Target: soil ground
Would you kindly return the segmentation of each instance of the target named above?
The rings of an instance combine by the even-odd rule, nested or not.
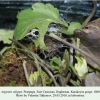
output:
[[[32,72],[30,71],[35,71],[36,69],[33,65],[33,64],[32,60],[27,57],[24,55],[20,54],[20,56],[15,52],[17,51],[11,50],[9,51],[8,51],[2,56],[0,64],[1,65],[0,72],[0,86],[27,86],[27,82],[25,76],[23,66],[23,60],[26,60],[27,61],[26,66],[28,73]]]

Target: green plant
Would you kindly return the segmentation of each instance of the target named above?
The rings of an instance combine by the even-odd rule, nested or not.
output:
[[[0,41],[3,41],[4,44],[8,43],[6,44],[11,44],[11,40],[10,42],[9,38],[13,38],[13,34],[14,30],[8,30],[0,29]]]
[[[15,86],[16,85],[16,81],[10,81],[9,86]]]
[[[51,59],[50,64],[50,66],[54,69],[56,73],[60,73],[61,74],[65,72],[65,70],[67,74],[69,67],[69,55],[67,50],[65,50],[62,60],[61,60],[60,56],[59,58],[55,56]]]
[[[23,39],[25,36],[31,29],[36,28],[38,29],[40,33],[40,37],[36,40],[34,40],[34,42],[37,48],[39,45],[41,49],[46,49],[46,47],[44,41],[44,35],[45,35],[49,25],[53,23],[58,24],[62,27],[61,28],[59,31],[61,31],[61,32],[69,35],[73,34],[73,31],[77,28],[81,28],[81,25],[79,23],[75,22],[68,23],[60,20],[60,16],[59,11],[56,7],[55,9],[54,6],[48,3],[48,4],[39,3],[35,3],[33,4],[31,9],[27,9],[23,10],[20,12],[19,12],[17,16],[18,20],[16,27],[14,31],[14,39],[19,40]]]
[[[83,57],[76,57],[78,56],[74,57],[77,59],[77,63],[75,65],[75,70],[76,70],[78,75],[80,78],[84,78],[87,73],[88,73],[88,69],[86,61]]]

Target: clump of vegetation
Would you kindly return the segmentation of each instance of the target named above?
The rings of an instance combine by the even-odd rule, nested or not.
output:
[[[83,56],[82,56],[77,52],[73,50],[73,48],[79,50],[81,49],[77,49],[77,47],[70,44],[66,41],[69,37],[71,44],[75,43],[79,46],[79,42],[76,43],[75,39],[71,39],[73,38],[74,30],[77,29],[81,29],[82,27],[80,23],[76,22],[70,22],[62,21],[60,18],[59,10],[52,5],[51,4],[35,3],[34,3],[30,9],[26,9],[19,12],[17,16],[18,20],[16,27],[12,36],[12,32],[14,31],[9,31],[10,35],[5,38],[0,39],[5,43],[8,41],[10,42],[8,43],[13,45],[6,48],[4,48],[1,52],[1,61],[0,65],[2,66],[0,74],[1,80],[0,78],[0,82],[2,81],[1,85],[10,85],[8,86],[20,85],[27,86],[25,85],[32,86],[78,86],[82,85],[82,83],[86,75],[88,74],[89,70],[87,63]],[[39,35],[37,39],[33,39],[30,37],[27,38],[29,39],[25,41],[25,37],[27,37],[27,34],[34,29],[39,33]],[[48,29],[52,24],[59,25],[59,29],[56,31],[57,35],[56,35],[54,31],[48,31]],[[60,42],[61,47],[62,45],[68,48],[63,49],[63,53],[57,55],[57,54],[51,52],[57,52],[58,54],[59,48],[56,47],[60,44],[58,43]],[[40,55],[41,53],[45,56],[50,54],[48,53],[52,53],[52,55],[50,59],[42,59]],[[6,33],[4,30],[0,30],[0,34],[4,37],[8,31]],[[64,36],[59,37],[58,33],[60,33],[60,35],[64,34]],[[7,84],[3,84],[5,80]],[[55,42],[49,42],[51,41],[57,41]],[[36,34],[34,32],[32,35]],[[11,43],[11,42],[11,41],[15,43]],[[39,54],[37,53],[40,52]]]

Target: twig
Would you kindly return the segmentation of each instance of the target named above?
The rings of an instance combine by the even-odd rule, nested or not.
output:
[[[48,70],[49,68],[53,73],[54,71],[52,67],[51,67],[47,64],[38,56],[33,52],[32,52],[26,47],[17,41],[13,39],[8,39],[10,40],[25,50],[29,53],[36,57],[39,61],[39,62],[43,63],[47,68],[48,66]]]
[[[94,6],[92,11],[88,18],[86,19],[82,25],[82,27],[83,29],[86,25],[91,19],[94,15],[96,11],[97,7],[97,2],[98,1],[94,0],[93,1]]]
[[[41,66],[48,74],[52,79],[55,85],[55,86],[59,86],[57,82],[56,81],[56,80],[50,70],[49,71],[50,68],[53,72],[53,68],[52,70],[48,64],[47,64],[35,54],[32,52],[27,48],[23,45],[17,41],[13,39],[8,39],[10,40],[22,48],[26,50],[26,52],[30,54],[34,57],[34,55],[37,59],[38,60],[41,62],[39,63]],[[45,68],[45,66],[46,66],[46,67]],[[47,68],[47,66],[48,66],[48,67]],[[48,68],[49,66],[49,69]]]
[[[27,69],[25,63],[26,65],[26,61],[24,59],[23,63],[23,67],[26,79],[28,86],[30,86],[29,79],[28,81],[28,76]]]
[[[70,53],[69,59],[70,57],[70,63],[73,64],[73,48],[71,46],[69,51]]]
[[[55,86],[59,86],[54,77],[50,70],[45,66],[44,65],[43,63],[39,63],[39,64],[48,74],[52,79],[55,85]],[[43,76],[41,76],[42,80],[43,86],[45,86],[43,79]],[[39,67],[37,65],[38,68],[36,69],[39,69]],[[32,54],[30,55],[32,56]],[[33,58],[34,57],[32,57],[32,58]]]
[[[37,69],[39,72],[41,79],[43,87],[44,86],[46,86],[42,73],[41,66],[39,66],[39,63],[37,59],[36,59],[37,58],[31,55],[33,59],[34,60],[35,60],[35,64]]]
[[[66,83],[67,85],[69,81],[71,76],[71,73],[69,72],[66,78]]]
[[[33,61],[35,58],[35,62],[33,62],[34,66],[36,67],[39,72],[41,79],[43,87],[44,86],[46,86],[45,83],[44,79],[42,75],[41,65],[40,67],[37,60],[37,59],[32,56],[33,55],[28,55]],[[25,75],[28,85],[29,86],[31,86],[29,81],[28,80],[28,75],[26,67],[25,63],[26,64],[25,60],[23,63],[23,67]],[[26,51],[18,48],[18,50],[20,50],[21,52],[28,53]],[[34,58],[34,59],[33,60],[33,58]]]
[[[59,74],[58,77],[58,79],[60,86],[65,86],[66,85],[64,79],[63,81],[63,76]]]
[[[59,86],[54,77],[50,70],[49,71],[48,67],[46,67],[43,63],[39,63],[39,64],[47,73],[52,79],[55,85],[55,86]],[[45,85],[43,80],[42,79],[43,87]],[[42,75],[41,78],[43,79]],[[33,54],[30,55],[33,56]],[[32,58],[33,58],[33,57],[32,56]]]
[[[93,58],[87,53],[81,49],[76,47],[76,46],[73,45],[62,39],[56,35],[52,33],[50,33],[49,36],[65,44],[66,45],[67,45],[75,49],[76,50],[77,50],[89,58],[95,63],[99,66],[100,66],[100,62],[99,62]]]
[[[55,79],[53,75],[47,67],[45,67],[41,62],[40,64],[42,68],[43,66],[43,68],[48,74],[52,79],[55,85],[55,86],[59,86]]]

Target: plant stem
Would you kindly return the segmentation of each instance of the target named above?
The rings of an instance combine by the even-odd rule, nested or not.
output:
[[[95,63],[99,66],[100,66],[100,62],[99,62],[93,58],[87,53],[81,49],[76,47],[77,46],[75,46],[64,40],[59,37],[53,33],[50,33],[49,36],[65,44],[66,45],[67,45],[73,48],[83,54],[87,57],[89,58]]]
[[[55,85],[55,86],[59,86],[58,83],[56,82],[56,80],[51,72],[51,71],[54,72],[53,69],[34,53],[30,51],[30,50],[20,43],[17,41],[13,39],[8,39],[10,40],[22,48],[25,49],[28,54],[31,54],[32,56],[35,56],[40,63],[39,63],[43,69],[45,70],[52,79]],[[49,69],[51,69],[49,70]],[[52,70],[50,71],[50,70]]]
[[[71,77],[71,73],[69,72],[66,78],[66,83],[67,85]]]
[[[35,64],[37,69],[39,72],[41,79],[43,87],[44,86],[46,86],[46,84],[44,83],[46,83],[43,77],[42,72],[41,66],[38,65],[40,65],[38,59],[37,61],[36,57],[31,54],[31,55],[33,59],[33,62],[35,59]]]
[[[39,64],[47,73],[52,79],[55,85],[55,86],[59,86],[54,77],[50,70],[45,66],[44,65],[44,64],[40,62]],[[42,83],[44,84],[44,80],[43,82],[43,76],[41,76],[42,80]],[[33,55],[31,55],[32,57],[33,59]],[[44,85],[42,85],[44,86],[46,85]],[[35,63],[35,65],[36,65],[36,64]]]
[[[28,74],[26,66],[26,61],[24,59],[23,63],[23,67],[26,79],[28,86],[30,86],[30,84],[28,78]]]
[[[94,15],[96,11],[97,7],[97,2],[98,1],[94,0],[93,1],[94,6],[91,13],[88,17],[84,22],[82,25],[82,28],[84,28]]]
[[[53,72],[54,72],[53,68],[52,68],[47,64],[37,55],[33,52],[32,52],[26,47],[17,41],[13,39],[8,39],[10,40],[25,50],[27,51],[25,52],[27,52],[34,55],[37,59],[47,67],[49,68],[47,69],[49,69]]]

